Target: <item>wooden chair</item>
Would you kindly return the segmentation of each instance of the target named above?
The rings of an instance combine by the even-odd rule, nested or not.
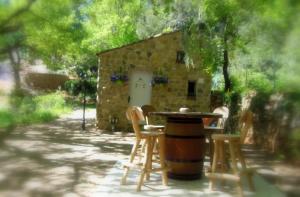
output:
[[[229,110],[226,106],[222,106],[217,108],[212,112],[222,114],[222,118],[218,118],[217,120],[212,119],[208,119],[204,120],[204,129],[207,135],[209,150],[210,164],[212,167],[213,161],[213,155],[214,151],[213,142],[212,137],[211,139],[212,134],[219,133],[223,133],[227,118],[228,118],[229,114]],[[214,126],[209,125],[213,122],[216,122],[216,125]]]
[[[207,130],[211,129],[209,130],[215,131],[213,130],[219,131],[223,131],[225,126],[226,121],[229,115],[229,110],[226,106],[222,106],[217,108],[212,112],[215,113],[222,114],[222,118],[218,118],[216,121],[216,125],[212,126],[210,124],[215,121],[214,119],[210,119],[206,120],[205,129]]]
[[[165,127],[164,125],[158,125],[150,124],[150,114],[148,113],[153,112],[154,112],[157,110],[153,107],[155,106],[149,105],[143,105],[141,108],[143,112],[144,118],[145,116],[146,125],[144,125],[144,130],[149,131],[155,131],[160,130],[158,131],[163,131]],[[154,149],[157,150],[158,150],[157,144],[159,143],[155,143]],[[145,146],[143,146],[142,151],[143,153]],[[156,155],[157,157],[157,154]]]
[[[154,107],[151,105],[143,105],[141,108],[143,112],[144,118],[145,116],[146,125],[144,125],[144,129],[148,131],[153,130],[158,130],[160,129],[162,130],[166,127],[163,125],[158,125],[150,124],[150,120],[149,115],[150,112],[154,112],[156,111]]]
[[[122,179],[121,184],[126,184],[126,180],[130,167],[137,167],[141,169],[141,173],[137,187],[137,191],[141,191],[141,187],[144,182],[145,174],[147,179],[150,179],[150,172],[162,171],[162,179],[163,185],[167,185],[168,180],[167,177],[167,168],[165,164],[164,141],[164,133],[160,131],[140,131],[139,121],[145,120],[144,119],[141,108],[137,107],[129,107],[126,113],[127,118],[132,122],[133,129],[135,133],[136,139],[135,143],[131,151],[129,162],[128,164],[124,164],[124,173]],[[158,151],[159,157],[160,168],[152,168],[153,148],[154,150],[155,143],[158,143],[158,147],[159,147]],[[137,155],[138,149],[140,149],[142,145],[143,140],[146,147],[146,152],[143,156],[143,160],[141,164],[140,162],[134,164],[134,160]]]
[[[241,175],[246,175],[250,189],[254,191],[254,186],[252,180],[253,170],[247,169],[245,160],[241,150],[241,145],[244,141],[247,134],[248,129],[252,123],[251,121],[252,119],[243,115],[242,115],[241,121],[240,126],[241,124],[241,130],[240,135],[224,134],[213,134],[212,139],[214,142],[214,150],[212,172],[207,174],[210,180],[210,187],[211,191],[213,189],[215,184],[215,180],[218,179],[232,181],[236,183],[239,196],[243,196],[243,192],[241,182]],[[225,172],[226,166],[226,147],[226,143],[229,148],[229,153],[231,161],[232,173]],[[241,164],[242,170],[238,170],[237,163],[237,159]],[[252,116],[252,113],[248,111],[249,112],[243,113],[247,116]],[[220,165],[220,169],[217,169],[218,165]]]

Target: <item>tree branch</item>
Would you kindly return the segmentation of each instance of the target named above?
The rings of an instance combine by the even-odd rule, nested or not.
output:
[[[25,12],[29,10],[32,5],[36,0],[27,0],[27,4],[23,7],[17,10],[9,16],[3,21],[0,24],[0,32],[4,31],[7,27],[7,26],[12,19],[19,16],[20,15]]]
[[[17,25],[13,25],[4,27],[0,29],[0,35],[2,35],[18,31],[19,29],[20,31],[21,25],[19,24]]]
[[[16,43],[12,45],[7,46],[2,48],[0,48],[0,54],[4,54],[7,53],[12,50],[18,48],[22,46],[23,45],[19,42]]]

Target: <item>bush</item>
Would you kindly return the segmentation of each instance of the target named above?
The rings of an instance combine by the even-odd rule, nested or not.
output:
[[[46,94],[48,95],[43,95],[36,97],[33,99],[33,103],[35,103],[37,112],[51,112],[56,114],[60,114],[60,112],[62,112],[66,109],[65,106],[66,103],[64,97],[61,93],[57,92],[58,93]]]
[[[81,87],[80,82],[79,80],[70,80],[66,82],[65,83],[63,89],[67,91],[68,93],[69,94],[75,96],[79,95],[80,91],[81,91]]]
[[[4,110],[0,111],[0,128],[7,128],[14,124],[18,125],[23,124],[27,124],[47,122],[55,119],[60,115],[71,111],[71,107],[66,104],[63,94],[59,92],[55,92],[57,93],[53,93],[32,97],[34,96],[17,97],[15,96],[11,98],[15,105],[9,110]]]
[[[80,80],[70,80],[65,83],[63,89],[67,91],[68,93],[69,94],[73,96],[77,96],[81,94],[83,94],[83,82],[85,86],[86,96],[94,100],[96,99],[97,84],[97,80],[96,78],[92,78],[84,82]]]
[[[298,128],[299,129],[295,129],[290,136],[290,138],[289,139],[291,143],[290,142],[291,157],[292,159],[293,157],[294,161],[300,161],[300,129]]]
[[[9,126],[14,124],[14,117],[12,113],[6,110],[2,110],[1,112],[0,110],[0,128],[5,128],[9,127]]]
[[[267,78],[264,74],[260,73],[252,73],[252,75],[250,75],[248,81],[249,79],[248,88],[252,90],[256,90],[258,92],[271,92],[273,90],[273,86],[271,81],[267,79]]]

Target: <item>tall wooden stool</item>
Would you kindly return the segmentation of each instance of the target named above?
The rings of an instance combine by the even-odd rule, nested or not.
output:
[[[207,174],[207,175],[210,180],[210,187],[211,191],[214,187],[216,179],[220,179],[224,181],[226,180],[235,182],[237,186],[237,191],[239,196],[243,196],[243,193],[241,181],[241,175],[245,174],[247,177],[248,183],[251,190],[254,190],[254,186],[252,180],[253,171],[247,169],[246,166],[245,160],[242,153],[241,148],[241,142],[240,144],[241,139],[240,135],[218,134],[212,134],[212,138],[214,142],[214,152],[213,159],[212,172]],[[225,167],[225,148],[225,144],[229,144],[229,152],[231,161],[232,173],[226,172]],[[237,165],[237,161],[241,162],[242,169],[243,170],[239,171]],[[220,166],[220,168],[216,167]]]
[[[209,119],[205,119],[206,123],[204,126],[205,131],[207,135],[207,136],[209,151],[210,164],[212,167],[213,161],[213,154],[214,150],[213,143],[212,137],[211,139],[212,134],[223,133],[226,121],[229,115],[229,110],[226,106],[222,106],[217,108],[212,112],[215,113],[222,114],[222,118],[218,118],[215,126],[210,126],[211,121],[215,121],[214,120],[207,118]]]
[[[137,187],[137,191],[140,191],[145,179],[145,174],[147,179],[150,179],[150,173],[153,172],[162,171],[162,181],[163,185],[167,185],[168,180],[167,175],[167,168],[165,164],[164,138],[164,133],[160,131],[141,131],[139,127],[139,121],[144,120],[141,108],[137,107],[130,107],[127,111],[127,118],[131,120],[132,124],[136,137],[136,141],[132,149],[129,162],[128,164],[124,164],[124,173],[122,179],[121,184],[126,184],[126,181],[130,168],[135,167],[141,169],[141,172]],[[157,143],[159,157],[158,158],[160,166],[159,168],[153,168],[152,162],[153,162],[154,147],[156,143]],[[143,162],[134,162],[134,160],[137,155],[139,147],[141,149],[142,146],[146,146],[146,152],[143,156]],[[142,144],[142,140],[145,142]]]
[[[146,121],[146,125],[144,125],[144,129],[147,131],[156,130],[162,130],[166,127],[163,125],[158,125],[150,124],[150,120],[149,115],[150,112],[154,112],[156,111],[154,107],[151,105],[143,105],[141,108]]]

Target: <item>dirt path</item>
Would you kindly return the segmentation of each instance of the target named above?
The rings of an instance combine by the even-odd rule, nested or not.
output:
[[[0,145],[0,196],[88,196],[91,194],[105,174],[106,170],[110,168],[117,160],[129,155],[129,151],[131,147],[132,135],[128,134],[104,132],[93,130],[95,110],[90,110],[87,114],[87,131],[81,131],[81,111],[76,111],[66,116],[51,123],[18,128],[7,138]]]
[[[270,183],[276,186],[290,197],[296,197],[300,196],[300,166],[290,165],[292,164],[285,163],[267,154],[267,152],[263,150],[259,150],[253,146],[249,145],[244,147],[245,155],[247,159],[247,163],[253,168],[258,169],[255,171],[264,178]]]

